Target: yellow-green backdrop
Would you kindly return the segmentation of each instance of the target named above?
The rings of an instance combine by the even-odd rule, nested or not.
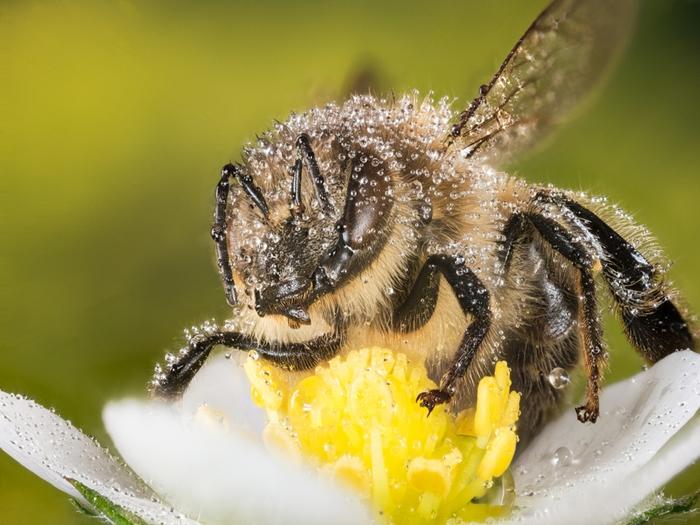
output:
[[[460,97],[463,105],[492,73],[515,40],[544,4],[544,0],[463,1],[249,2],[34,1],[4,0],[0,5],[0,388],[33,396],[108,444],[100,420],[101,405],[112,397],[143,391],[154,364],[166,349],[178,346],[182,327],[227,314],[208,235],[214,186],[220,165],[237,158],[240,146],[276,119],[338,94],[351,71],[369,63],[380,71],[383,85],[397,92],[412,88]],[[700,2],[689,0],[643,1],[638,26],[624,60],[586,112],[516,169],[526,179],[607,194],[654,231],[674,264],[671,275],[694,307],[700,308],[698,225],[700,217],[700,102]],[[0,524],[89,523],[72,509],[66,498],[0,453]],[[642,366],[613,323],[606,323],[612,350],[610,380],[636,372]],[[698,489],[700,470],[696,466],[673,483],[670,490],[677,494]]]

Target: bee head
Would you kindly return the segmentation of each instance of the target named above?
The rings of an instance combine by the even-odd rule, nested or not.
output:
[[[303,149],[309,141],[304,135],[296,140],[297,147],[302,150],[294,162],[276,165],[269,161],[263,163],[254,158],[242,165],[229,167],[231,185],[227,203],[225,235],[227,256],[236,285],[242,287],[244,295],[239,299],[255,310],[259,316],[282,315],[288,318],[290,325],[310,324],[307,308],[315,298],[314,274],[323,255],[333,244],[337,236],[336,223],[338,215],[310,148],[305,155]],[[301,177],[304,165],[312,177]]]

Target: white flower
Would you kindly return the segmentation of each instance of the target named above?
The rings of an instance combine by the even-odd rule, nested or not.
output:
[[[26,398],[0,392],[0,447],[23,465],[89,507],[98,506],[80,486],[86,487],[147,523],[175,524],[218,523],[355,524],[372,523],[371,511],[351,493],[303,467],[266,451],[259,437],[266,416],[250,402],[247,381],[235,360],[214,358],[197,376],[180,403],[170,405],[155,401],[129,400],[109,403],[104,412],[105,426],[129,468],[64,420]],[[601,397],[602,414],[596,425],[578,423],[571,409],[550,424],[520,455],[512,467],[517,494],[514,511],[503,523],[548,524],[612,524],[624,519],[642,500],[700,457],[700,355],[688,351],[672,354],[646,371],[603,390]]]

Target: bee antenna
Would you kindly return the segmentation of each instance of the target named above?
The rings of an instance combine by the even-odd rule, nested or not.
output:
[[[320,204],[325,212],[331,212],[331,205],[325,185],[325,181],[321,173],[312,148],[310,142],[310,137],[305,133],[301,133],[296,140],[297,152],[297,157],[293,169],[292,194],[292,203],[293,207],[301,203],[301,174],[303,161],[305,161],[313,182],[316,192],[316,196]]]

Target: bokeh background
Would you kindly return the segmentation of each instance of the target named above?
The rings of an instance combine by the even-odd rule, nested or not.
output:
[[[396,2],[254,2],[20,1],[4,0],[0,12],[0,389],[28,394],[107,443],[100,420],[101,407],[109,398],[143,392],[154,362],[179,344],[182,327],[227,314],[208,235],[214,186],[221,164],[237,159],[240,146],[276,119],[339,95],[354,71],[371,65],[384,87],[399,92],[412,88],[460,97],[463,106],[495,69],[520,34],[544,5],[545,0]],[[698,242],[700,182],[700,2],[688,0],[643,0],[638,26],[623,61],[588,109],[538,151],[514,167],[526,179],[607,194],[655,232],[674,264],[670,275],[700,312],[700,248]],[[92,523],[75,512],[65,497],[0,453],[0,524]],[[629,376],[643,366],[612,322],[606,324],[612,351],[610,381]],[[672,483],[668,491],[678,495],[700,488],[700,468],[694,467]]]

